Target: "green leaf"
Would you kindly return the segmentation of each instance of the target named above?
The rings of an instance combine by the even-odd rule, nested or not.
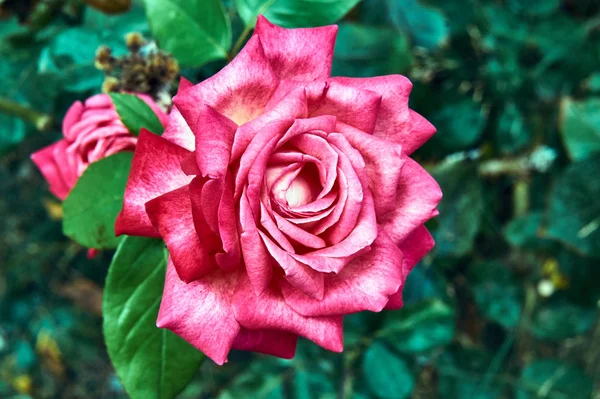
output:
[[[566,170],[555,182],[550,196],[549,223],[547,235],[588,256],[600,257],[600,200],[600,178],[600,155],[571,165]]]
[[[561,301],[559,302],[546,304],[536,312],[533,318],[533,322],[532,329],[535,336],[541,339],[557,341],[561,341],[587,332],[593,327],[596,321],[596,312],[594,308],[586,308],[574,305],[567,302]]]
[[[223,5],[220,0],[145,0],[147,14],[153,34],[157,39],[161,48],[171,53],[183,67],[199,67],[211,61],[222,59],[226,59],[231,43],[231,26],[229,18]]]
[[[344,76],[365,77],[406,72],[414,61],[406,39],[404,35],[400,35],[392,29],[381,27],[344,23],[339,25],[339,29],[335,48],[332,75],[337,76]]]
[[[436,219],[438,223],[438,227],[433,233],[436,243],[435,251],[438,255],[459,257],[465,255],[473,249],[473,244],[480,227],[482,214],[484,209],[484,202],[482,192],[482,184],[475,171],[470,165],[461,163],[447,166],[442,166],[433,171],[433,175],[440,185],[444,196],[438,207],[440,214]]]
[[[534,399],[538,398],[553,399],[588,399],[592,397],[593,385],[591,379],[584,374],[583,371],[576,367],[553,359],[535,360],[523,369],[516,391],[516,399]]]
[[[449,30],[443,14],[435,9],[424,6],[418,0],[388,0],[388,6],[391,18],[395,26],[402,31],[408,34],[412,38],[415,45],[429,49],[434,49],[443,45],[448,41]]]
[[[408,398],[414,389],[414,378],[409,368],[404,360],[390,351],[383,344],[375,342],[367,350],[364,356],[362,370],[369,387],[374,394],[380,398],[401,399]]]
[[[120,119],[132,135],[138,136],[141,128],[145,128],[151,132],[157,134],[162,134],[164,129],[158,117],[146,102],[135,95],[124,93],[111,93],[110,96]]]
[[[574,101],[569,98],[564,98],[561,103],[561,132],[564,143],[570,158],[574,161],[582,160],[600,152],[600,98],[590,98],[580,102]]]
[[[243,21],[249,26],[253,26],[258,16],[262,14],[273,23],[285,27],[311,27],[332,24],[338,21],[352,9],[361,0],[246,0],[234,0],[238,11]]]
[[[193,376],[204,359],[204,355],[170,330],[156,328],[156,321],[166,272],[167,256],[163,243],[158,240],[135,237],[126,237],[121,243],[115,254],[107,276],[103,299],[103,329],[109,355],[117,373],[126,390],[133,399],[163,399],[174,398],[182,391]]]
[[[521,112],[515,103],[510,102],[503,109],[498,121],[495,133],[495,139],[499,150],[505,153],[513,153],[526,147],[530,142],[532,138],[531,132]]]
[[[129,152],[123,152],[111,156],[91,164],[79,179],[71,192],[63,204],[63,233],[87,248],[105,249],[115,248],[121,239],[114,236],[114,225],[116,218],[122,207],[124,193],[133,154]]]
[[[453,346],[442,354],[437,362],[437,369],[439,377],[438,392],[438,397],[442,398],[463,399],[498,399],[503,397],[502,394],[503,387],[497,383],[490,377],[494,377],[498,370],[494,370],[494,361],[488,353],[478,349]]]
[[[385,321],[377,337],[387,342],[401,352],[416,353],[424,352],[436,347],[448,344],[453,339],[455,331],[455,312],[453,308],[439,299],[431,299],[414,305],[406,306],[399,310],[387,314]]]
[[[521,315],[523,296],[521,287],[514,278],[507,266],[501,263],[494,262],[476,263],[470,273],[471,284],[477,306],[488,319],[492,320],[509,329],[514,328],[518,325]]]
[[[542,212],[532,212],[528,214],[512,220],[506,225],[504,232],[504,236],[508,243],[516,247],[536,247],[542,239],[539,233],[544,220],[544,216]]]
[[[21,119],[5,115],[0,113],[0,154],[3,154],[19,143],[25,138],[27,129],[25,123]]]
[[[486,117],[482,109],[481,105],[469,97],[458,96],[453,94],[449,94],[444,97],[446,102],[435,111],[430,117],[432,123],[442,134],[435,135],[430,142],[430,145],[442,147],[447,152],[457,151],[466,149],[475,144],[481,136],[485,127]]]

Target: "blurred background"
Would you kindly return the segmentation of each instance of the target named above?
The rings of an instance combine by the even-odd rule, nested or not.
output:
[[[435,249],[411,272],[405,287],[405,308],[396,312],[362,313],[345,318],[345,352],[332,354],[306,341],[300,341],[296,358],[290,361],[237,352],[223,368],[206,361],[180,398],[447,398],[470,399],[507,398],[600,399],[600,3],[596,0],[362,0],[339,24],[333,75],[367,76],[402,73],[415,83],[410,105],[438,128],[438,134],[414,155],[436,178],[444,190],[439,216],[428,224],[437,242]],[[32,152],[60,138],[60,121],[69,105],[115,83],[93,64],[98,46],[108,45],[116,55],[128,55],[124,34],[136,31],[153,40],[142,4],[134,2],[127,12],[128,1],[30,0],[0,0],[0,398],[127,398],[110,363],[102,337],[101,300],[104,281],[112,253],[104,251],[90,261],[84,249],[62,235],[61,207],[28,157]],[[195,83],[219,71],[224,61],[180,72]],[[244,27],[233,10],[234,41]]]

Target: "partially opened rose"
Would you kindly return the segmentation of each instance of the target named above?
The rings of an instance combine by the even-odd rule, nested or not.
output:
[[[77,101],[69,109],[64,117],[62,125],[63,139],[34,153],[30,156],[50,185],[50,190],[57,198],[64,200],[89,164],[121,151],[133,151],[137,138],[131,135],[119,118],[109,95],[105,94],[100,94],[89,98],[83,103]],[[151,98],[145,95],[137,95],[142,99],[152,108],[163,125],[168,121],[168,117]]]
[[[398,309],[402,304],[402,286],[410,270],[433,247],[433,240],[423,224],[434,215],[442,193],[433,178],[408,156],[436,131],[430,123],[407,107],[411,83],[401,75],[361,79],[329,77],[337,26],[308,29],[281,29],[260,16],[255,33],[240,54],[218,74],[195,86],[184,84],[174,99],[175,109],[163,138],[145,131],[140,134],[125,195],[124,207],[116,223],[116,233],[164,238],[171,255],[157,325],[177,333],[221,365],[231,349],[252,350],[286,358],[293,357],[298,336],[303,336],[332,351],[343,351],[342,316],[366,310]]]

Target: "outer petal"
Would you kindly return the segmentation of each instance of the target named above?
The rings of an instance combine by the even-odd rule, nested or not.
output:
[[[348,124],[369,134],[373,133],[378,119],[378,114],[382,98],[381,94],[371,90],[367,87],[361,88],[342,84],[335,80],[325,81],[316,81],[308,83],[282,80],[273,95],[267,106],[267,110],[273,109],[278,102],[292,91],[302,87],[305,91],[308,101],[308,113],[310,117],[325,115],[335,116],[338,121]]]
[[[405,276],[402,266],[403,258],[402,252],[398,248],[384,232],[381,232],[373,243],[371,251],[349,263],[338,275],[329,275],[326,279],[325,295],[321,301],[315,300],[288,284],[282,285],[282,290],[286,303],[299,313],[308,316],[343,315],[366,310],[377,312],[381,311],[388,302],[388,297],[397,292],[403,283]]]
[[[214,270],[216,266],[214,258],[211,253],[211,248],[205,242],[201,241],[194,227],[194,221],[192,215],[192,206],[188,186],[184,186],[154,199],[146,203],[146,211],[152,223],[157,229],[167,245],[172,262],[176,269],[180,279],[187,283],[194,281]]]
[[[199,106],[205,103],[238,124],[242,124],[262,114],[267,103],[277,86],[279,81],[268,60],[264,53],[263,47],[258,36],[253,36],[234,60],[214,76],[178,94],[173,99],[174,103],[190,126],[194,126],[199,114]]]
[[[343,123],[338,123],[338,131],[342,133],[354,148],[360,152],[365,162],[368,176],[369,186],[372,192],[377,214],[383,214],[396,209],[396,198],[397,188],[402,175],[402,168],[404,161],[402,155],[402,149],[400,145],[363,132]]]
[[[72,126],[80,119],[82,114],[84,110],[84,105],[79,101],[75,101],[71,106],[66,113],[63,119],[62,126],[62,131],[64,136],[66,137]]]
[[[233,122],[224,116],[220,114],[208,105],[203,105],[200,110],[195,132],[196,148],[195,155],[198,166],[203,176],[218,177],[224,177],[229,163],[234,136],[238,126]]]
[[[239,334],[236,338],[233,344],[233,349],[252,351],[271,355],[286,359],[294,358],[298,336],[284,331],[264,330],[250,330],[242,327]]]
[[[281,28],[271,23],[261,14],[258,18],[254,34],[259,36],[263,44],[267,58],[280,79],[303,81],[324,80],[330,76],[334,49],[338,26],[334,25],[316,28],[288,29]]]
[[[142,128],[139,138],[132,164],[128,182],[126,187],[123,208],[116,221],[115,228],[116,235],[124,234],[155,237],[160,237],[159,233],[152,225],[145,211],[146,202],[168,192],[188,184],[192,178],[183,173],[180,167],[181,162],[190,152],[185,149],[166,140]]]
[[[246,277],[242,278],[233,298],[233,306],[235,317],[242,326],[252,329],[267,329],[287,331],[308,338],[326,349],[336,352],[341,352],[343,348],[343,329],[341,316],[311,317],[302,316],[287,305],[282,296],[272,289],[268,289],[259,296],[255,296]]]
[[[433,238],[426,228],[425,226],[418,226],[400,245],[400,249],[404,255],[404,260],[402,266],[405,277],[423,257],[433,248],[434,244]],[[390,296],[389,301],[385,309],[390,310],[394,310],[403,307],[402,294],[403,284],[394,295]]]
[[[408,99],[413,85],[406,77],[399,75],[390,75],[370,78],[352,78],[340,77],[332,78],[332,82],[337,82],[347,86],[371,90],[382,95],[382,101],[374,132],[376,136],[401,144],[405,154],[409,155],[426,142],[435,132],[435,128],[418,114],[408,109]]]
[[[187,284],[180,280],[171,261],[169,261],[162,300],[158,316],[157,327],[166,328],[179,335],[220,365],[227,361],[227,356],[234,342],[240,331],[240,327],[233,314],[231,304],[233,294],[239,279],[240,273],[224,273],[217,271],[199,280]]]
[[[253,214],[245,192],[241,195],[239,210],[240,228],[241,226],[240,243],[249,283],[257,296],[266,290],[271,280],[273,273],[274,262],[272,258],[269,254],[259,234],[256,224],[256,218]]]
[[[393,211],[378,217],[381,228],[387,232],[394,241],[399,244],[409,236],[415,229],[423,224],[431,218],[437,215],[436,207],[442,197],[442,193],[437,182],[417,163],[408,157],[404,157],[405,161],[402,171],[397,193],[397,208]]]
[[[64,200],[68,195],[70,188],[64,180],[61,174],[56,161],[53,155],[54,153],[54,148],[58,145],[63,145],[60,141],[50,145],[32,154],[31,158],[45,178],[49,185],[49,189],[55,196],[61,200]]]
[[[195,150],[195,137],[187,123],[175,105],[174,105],[169,115],[169,122],[162,136],[162,137],[191,151]],[[178,94],[187,89],[193,86],[193,84],[183,77],[181,77],[178,90]]]

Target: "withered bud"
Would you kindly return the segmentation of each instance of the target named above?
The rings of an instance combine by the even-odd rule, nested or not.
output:
[[[132,0],[84,0],[85,3],[94,8],[98,10],[107,14],[116,14],[124,12],[130,9],[132,4]]]
[[[95,67],[100,70],[105,71],[111,71],[114,67],[114,59],[112,56],[112,50],[108,47],[103,45],[97,48],[95,59]]]
[[[171,57],[167,57],[167,63],[166,61],[167,69],[167,74],[166,78],[169,80],[173,80],[176,79],[179,74],[180,71],[178,63],[176,59]]]
[[[120,83],[118,78],[109,76],[107,77],[106,77],[102,85],[102,91],[103,93],[107,93],[119,91],[120,87]]]
[[[137,32],[130,32],[132,33],[127,33],[125,36],[125,42],[127,47],[131,52],[135,53],[139,51],[141,47],[145,45],[147,43],[146,42],[141,34]]]

